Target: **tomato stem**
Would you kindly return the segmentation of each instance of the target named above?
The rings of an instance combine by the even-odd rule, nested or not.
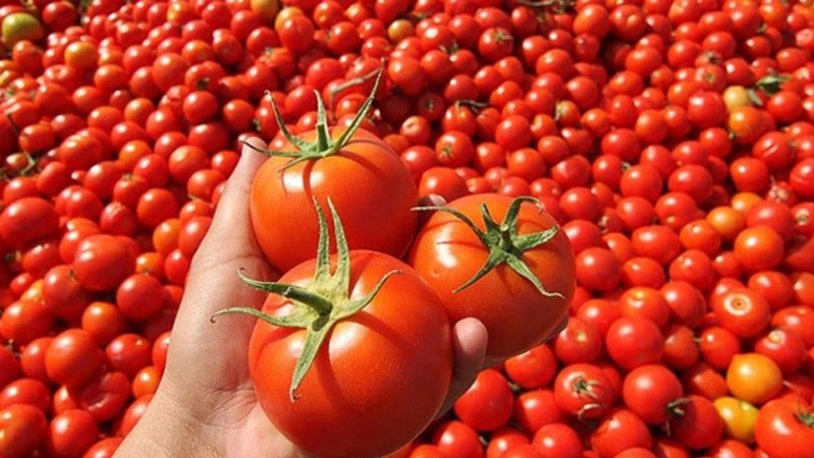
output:
[[[306,161],[323,158],[337,153],[347,144],[354,133],[360,128],[373,104],[377,92],[383,76],[383,67],[380,66],[376,74],[376,78],[373,89],[364,102],[348,127],[337,139],[333,139],[329,130],[325,105],[319,92],[314,90],[317,101],[316,141],[312,142],[297,137],[290,132],[286,126],[278,105],[273,97],[270,100],[275,119],[284,138],[294,147],[297,151],[280,151],[264,150],[263,153],[271,156],[286,157],[293,159],[280,168],[280,173],[293,166]]]
[[[517,197],[511,202],[502,222],[498,224],[493,217],[485,203],[481,207],[485,231],[476,226],[472,220],[462,213],[452,208],[444,206],[432,206],[414,207],[418,211],[443,211],[451,214],[460,220],[474,232],[484,246],[489,249],[489,255],[483,266],[466,282],[452,291],[456,293],[472,285],[489,272],[500,265],[506,264],[519,275],[531,282],[540,293],[547,297],[564,297],[561,293],[548,291],[545,287],[522,259],[523,253],[548,242],[558,233],[560,227],[554,226],[545,230],[529,234],[518,234],[518,218],[521,205],[525,202],[536,204],[542,212],[542,206],[537,199],[530,197]]]

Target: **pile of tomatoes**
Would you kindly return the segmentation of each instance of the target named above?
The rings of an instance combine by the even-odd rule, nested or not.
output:
[[[162,376],[173,323],[189,267],[245,140],[255,135],[274,145],[281,140],[271,101],[278,104],[290,132],[312,131],[317,120],[315,89],[325,99],[332,124],[348,123],[361,108],[384,61],[384,79],[362,130],[379,138],[400,156],[422,196],[439,195],[449,202],[474,193],[533,196],[557,222],[574,247],[576,286],[568,324],[553,340],[484,370],[451,410],[398,454],[410,457],[812,457],[814,446],[814,65],[814,7],[808,1],[762,0],[151,0],[35,0],[25,4],[0,0],[0,155],[3,159],[0,229],[0,456],[109,456],[142,415]]]

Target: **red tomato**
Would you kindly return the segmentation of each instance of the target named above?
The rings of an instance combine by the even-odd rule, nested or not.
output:
[[[506,379],[497,371],[489,369],[480,372],[472,386],[454,403],[453,410],[459,419],[477,431],[493,431],[505,426],[511,417],[513,405],[513,395]]]
[[[135,255],[130,248],[120,239],[111,235],[101,234],[91,236],[85,239],[78,245],[73,262],[73,269],[76,279],[83,288],[90,291],[102,291],[111,290],[135,270]]]
[[[490,337],[487,349],[487,358],[502,359],[530,349],[551,335],[564,318],[575,287],[573,256],[567,238],[549,215],[520,200],[493,194],[469,196],[456,200],[432,215],[416,239],[409,257],[410,263],[437,292],[454,321],[470,316],[476,317],[486,325]],[[503,226],[491,223],[487,227],[481,205],[489,209],[489,220],[496,218]],[[441,271],[436,267],[440,264],[448,267]],[[485,264],[489,268],[479,271]]]
[[[564,368],[558,373],[554,383],[554,394],[557,405],[563,412],[585,420],[600,418],[610,407],[614,400],[614,394],[610,382],[600,368],[594,365],[586,364],[574,364]]]
[[[681,410],[681,399],[683,395],[683,389],[680,381],[675,374],[665,367],[658,365],[644,365],[634,369],[625,376],[623,388],[623,398],[626,406],[648,424],[655,425],[663,425],[669,416]]]
[[[611,410],[603,417],[598,427],[591,435],[591,447],[599,458],[612,458],[627,449],[635,447],[651,448],[653,439],[645,423],[629,410],[618,408]]]
[[[811,425],[811,409],[807,403],[783,398],[768,402],[760,410],[755,427],[755,437],[758,445],[767,455],[772,456],[794,458],[802,458],[810,454],[809,441],[814,440],[814,429]]]
[[[80,329],[69,329],[57,335],[47,349],[45,356],[45,368],[49,378],[58,383],[71,387],[82,387],[93,379],[101,368],[104,360],[103,353],[91,336],[86,332]]]
[[[294,285],[270,290],[285,294],[293,290],[298,302],[270,293],[263,307],[265,319],[287,325],[281,327],[262,320],[256,325],[249,345],[249,366],[261,406],[272,422],[291,441],[309,452],[323,455],[339,449],[355,456],[375,456],[394,451],[419,434],[436,415],[446,395],[451,377],[452,345],[449,321],[437,296],[412,268],[393,257],[366,250],[348,251],[337,213],[332,207],[337,236],[338,255],[328,257],[327,222],[319,209],[321,237],[317,259],[301,264],[280,277],[279,285]],[[357,441],[358,434],[374,429],[382,432],[373,440]],[[301,356],[289,348],[316,345],[315,351]],[[335,415],[337,402],[344,405],[341,415]],[[316,425],[324,432],[316,437],[311,433]],[[319,310],[332,316],[324,323]],[[430,360],[420,357],[427,354],[438,355]],[[263,288],[263,283],[252,282],[257,287]],[[379,332],[382,324],[388,332]]]
[[[28,456],[34,453],[40,446],[46,437],[48,425],[43,411],[33,406],[26,404],[15,404],[0,410],[0,453],[4,456]]]
[[[400,257],[406,251],[413,235],[417,219],[416,213],[409,210],[416,204],[418,197],[416,188],[410,174],[394,152],[376,136],[364,130],[348,130],[344,128],[334,128],[322,135],[314,131],[306,132],[299,141],[290,136],[280,150],[297,152],[298,158],[271,156],[258,171],[251,188],[251,218],[259,244],[269,262],[281,272],[311,258],[316,251],[318,226],[314,212],[293,209],[311,208],[315,198],[323,205],[329,196],[345,220],[350,248],[369,248]],[[348,182],[356,183],[353,187],[346,186]]]

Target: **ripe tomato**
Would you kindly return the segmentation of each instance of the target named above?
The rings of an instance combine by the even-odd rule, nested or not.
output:
[[[89,382],[96,376],[103,363],[103,353],[91,336],[84,330],[73,328],[64,331],[56,336],[46,351],[45,358],[45,367],[48,377],[55,382],[71,387],[80,387]]]
[[[558,373],[554,383],[554,397],[557,405],[563,412],[574,416],[582,420],[589,420],[598,418],[605,414],[612,404],[615,396],[610,382],[600,367],[594,365],[581,363],[567,366]]]
[[[724,422],[726,435],[749,445],[754,442],[755,425],[758,415],[758,409],[753,405],[749,403],[730,396],[727,396],[716,399],[713,404]]]
[[[45,439],[48,427],[44,412],[37,407],[27,404],[15,404],[0,410],[0,453],[4,456],[28,456],[38,449]]]
[[[47,447],[51,456],[81,456],[96,442],[99,431],[98,424],[90,413],[81,409],[69,409],[59,413],[50,422],[50,433],[47,439]]]
[[[807,403],[784,398],[770,401],[761,408],[756,420],[755,431],[755,438],[759,447],[769,456],[796,458],[803,458],[810,454],[810,441],[814,440],[814,428],[812,428],[812,417],[811,408]]]
[[[486,358],[502,359],[530,349],[551,335],[564,318],[575,287],[573,254],[566,236],[550,216],[525,201],[495,194],[482,194],[457,199],[433,214],[417,236],[409,257],[410,263],[437,292],[454,321],[473,315],[484,323],[490,335]],[[488,216],[482,212],[482,206],[488,209]],[[442,271],[438,269],[438,264],[447,267]],[[495,223],[493,217],[504,222]]]
[[[669,426],[673,437],[689,449],[698,450],[709,448],[719,441],[724,431],[724,423],[712,402],[704,397],[690,394],[680,408],[682,413],[671,420]]]
[[[532,442],[534,449],[540,454],[536,456],[547,457],[578,458],[582,456],[582,442],[576,431],[571,427],[563,423],[551,423],[545,425],[535,432]],[[518,456],[529,456],[527,455],[515,455]]]
[[[295,152],[295,158],[271,155],[258,172],[251,187],[251,218],[259,244],[269,262],[281,272],[313,257],[317,243],[317,219],[315,213],[294,209],[311,208],[313,198],[323,204],[329,196],[341,215],[345,215],[348,242],[351,248],[368,248],[401,257],[407,249],[417,223],[417,215],[409,209],[417,203],[417,190],[411,176],[397,155],[376,136],[366,131],[339,127],[330,129],[324,126],[318,130],[306,132],[298,139],[289,134],[279,150]],[[361,122],[367,110],[361,110],[357,119]],[[348,182],[354,183],[353,187],[346,186]]]
[[[268,296],[260,314],[254,309],[237,309],[263,318],[255,327],[249,345],[249,367],[262,408],[276,427],[296,445],[312,453],[324,455],[340,450],[354,456],[379,456],[394,451],[417,436],[437,414],[446,395],[451,378],[452,344],[449,321],[437,296],[412,268],[391,256],[367,250],[349,251],[337,212],[331,205],[336,233],[337,255],[330,257],[326,221],[318,206],[320,233],[317,259],[300,264],[283,275],[277,284],[243,279],[256,287],[275,293]],[[377,430],[375,439],[358,441],[359,433]],[[310,348],[314,351],[290,352],[294,347]],[[313,427],[319,427],[321,434],[313,435]],[[431,359],[420,357],[427,354],[437,355]],[[283,297],[292,293],[297,300]]]
[[[730,392],[738,398],[756,405],[762,404],[772,399],[783,389],[783,378],[781,370],[771,358],[758,353],[746,353],[733,356],[726,375],[726,381]]]
[[[472,386],[454,403],[453,410],[459,419],[477,431],[493,431],[505,426],[511,417],[513,405],[513,395],[506,379],[497,370],[488,369],[480,372]]]
[[[767,328],[771,320],[771,309],[767,301],[760,295],[752,290],[744,288],[737,288],[713,297],[711,305],[716,319],[719,325],[741,338],[755,337]]]
[[[680,410],[681,400],[683,389],[680,381],[675,374],[663,366],[657,365],[646,365],[635,368],[625,376],[623,387],[623,398],[626,406],[648,424],[655,425],[663,425],[668,418],[668,414],[672,414]]]
[[[591,447],[599,458],[612,458],[627,449],[635,447],[642,447],[648,449],[652,447],[653,439],[647,425],[632,412],[621,408],[614,408],[603,417],[598,427],[591,435]]]
[[[114,236],[103,234],[89,236],[78,244],[73,262],[73,269],[76,279],[83,288],[89,291],[105,291],[114,289],[129,275],[134,272],[136,256],[128,245],[118,238]]]

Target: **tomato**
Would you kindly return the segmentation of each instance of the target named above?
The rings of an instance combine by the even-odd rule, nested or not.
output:
[[[635,447],[651,448],[653,439],[645,423],[629,410],[618,408],[613,408],[601,420],[597,428],[590,436],[591,447],[599,458],[612,458],[627,449]]]
[[[644,317],[634,315],[617,318],[610,327],[605,338],[606,347],[611,358],[620,367],[630,370],[643,365],[657,363],[662,357],[664,350],[664,337],[656,324]]]
[[[118,336],[111,341],[105,348],[105,353],[109,366],[131,378],[135,376],[139,371],[150,364],[152,355],[152,351],[150,343],[147,339],[137,334],[131,333],[126,333]]]
[[[77,392],[73,395],[77,400],[82,409],[92,414],[96,421],[101,422],[113,419],[117,415],[123,410],[129,398],[130,390],[130,385],[127,376],[120,372],[110,372],[103,375],[99,378]]]
[[[21,299],[12,303],[4,309],[3,313],[0,317],[0,334],[6,339],[20,345],[24,345],[48,333],[54,321],[54,316],[41,301]]]
[[[437,449],[441,456],[454,456],[464,458],[477,458],[483,456],[483,448],[476,432],[470,427],[460,421],[452,420],[439,425],[436,429],[433,438],[432,443],[436,445]]]
[[[121,437],[108,437],[98,441],[91,448],[87,450],[84,456],[86,458],[112,458],[116,450],[123,440]]]
[[[554,346],[556,354],[558,360],[566,364],[572,364],[581,362],[588,363],[595,361],[601,356],[603,347],[603,341],[601,332],[593,321],[586,321],[577,317],[573,317],[568,320],[567,326],[557,335],[554,341]],[[584,306],[579,309],[584,309]]]
[[[727,385],[731,393],[738,398],[756,405],[760,405],[774,398],[782,389],[783,378],[781,370],[771,358],[758,353],[746,353],[733,356],[726,374]]]
[[[545,425],[535,432],[532,442],[535,450],[543,457],[551,457],[578,458],[582,456],[582,442],[576,431],[569,426],[563,423],[552,423]]]
[[[518,199],[491,194],[482,194],[457,199],[433,214],[417,236],[409,257],[410,263],[438,293],[454,321],[473,315],[485,324],[490,335],[486,358],[505,358],[530,349],[552,334],[563,319],[574,291],[573,254],[566,237],[549,215]],[[487,220],[503,220],[502,229],[491,222],[485,226]],[[437,269],[439,263],[448,267],[443,273]],[[489,215],[482,214],[481,205],[488,207]]]
[[[353,455],[380,455],[394,451],[418,435],[435,416],[445,398],[451,377],[452,345],[449,322],[438,297],[410,266],[388,255],[366,250],[349,251],[336,210],[332,207],[338,254],[328,259],[327,221],[317,206],[321,234],[317,258],[299,265],[282,276],[278,284],[287,286],[271,289],[261,312],[266,317],[256,325],[249,346],[249,367],[261,406],[274,425],[295,444],[311,453],[326,454],[339,448]],[[380,430],[375,440],[360,441],[353,439],[360,431]],[[289,352],[292,345],[302,348],[305,344],[317,346],[314,352],[300,354]],[[252,281],[244,278],[256,287],[266,289],[275,284]],[[330,313],[332,317],[324,324],[317,310]],[[277,294],[288,294],[295,290],[296,302]],[[320,346],[328,335],[331,352]],[[316,437],[311,433],[317,424],[324,433]],[[430,361],[418,356],[429,353],[438,356]],[[343,405],[341,414],[336,414],[337,401]],[[377,331],[382,324],[389,330],[385,333]],[[237,309],[236,311],[256,313],[254,309]],[[338,342],[343,342],[342,351],[336,352]],[[420,390],[414,383],[421,379]],[[348,423],[350,416],[358,419]]]
[[[45,358],[45,368],[49,378],[58,383],[71,387],[81,387],[93,379],[103,364],[103,353],[91,336],[85,331],[76,328],[64,331],[56,336],[46,351]]]
[[[47,434],[48,425],[43,411],[33,406],[26,404],[16,404],[3,408],[0,412],[0,454],[7,456],[29,456],[37,450],[43,442]]]
[[[698,450],[710,447],[720,440],[724,430],[724,423],[712,402],[706,398],[696,395],[689,395],[680,408],[682,413],[671,420],[669,425],[673,437],[689,449]]]
[[[126,318],[133,321],[145,321],[151,318],[157,314],[163,305],[163,288],[161,282],[155,277],[151,275],[135,273],[129,276],[122,281],[119,285],[116,292],[116,302],[120,312]]]
[[[554,382],[554,395],[557,406],[565,413],[572,415],[582,420],[589,420],[598,418],[605,414],[612,404],[614,399],[614,394],[610,382],[598,366],[587,364],[574,364],[565,367],[558,373]]]
[[[747,338],[754,337],[767,328],[771,320],[771,308],[767,301],[759,294],[749,289],[739,288],[714,297],[711,304],[716,319],[721,326],[741,338]]]
[[[264,164],[255,177],[251,191],[251,216],[258,242],[269,262],[280,271],[285,271],[314,255],[317,239],[317,219],[312,212],[291,211],[298,206],[311,206],[314,198],[323,203],[330,196],[340,214],[345,215],[348,241],[352,248],[370,248],[400,257],[406,251],[416,225],[417,215],[409,209],[417,203],[417,190],[407,170],[393,151],[374,135],[362,130],[335,128],[323,134],[313,130],[302,135],[302,141],[290,137],[281,150],[299,151],[299,159],[272,156]],[[358,184],[351,189],[344,185],[348,179]],[[381,231],[380,227],[389,227],[389,231]]]
[[[58,414],[51,420],[47,446],[50,455],[57,457],[73,457],[82,455],[95,443],[99,431],[97,422],[91,414],[81,409],[69,409]]]
[[[127,322],[117,306],[111,303],[100,301],[95,301],[87,305],[84,310],[81,319],[81,327],[91,335],[98,344],[104,345],[120,334],[123,333],[127,326]]]
[[[653,425],[662,425],[668,419],[668,415],[680,410],[681,398],[683,394],[681,383],[675,374],[665,367],[658,365],[644,365],[634,369],[625,376],[623,388],[623,398],[627,407],[646,423]]]
[[[770,401],[761,408],[758,414],[755,427],[755,438],[759,447],[766,453],[772,456],[795,458],[801,458],[809,454],[810,450],[807,446],[809,440],[814,439],[814,429],[811,424],[811,412],[808,403],[782,398]]]
[[[504,363],[504,369],[509,378],[515,383],[527,389],[545,386],[554,378],[557,367],[556,357],[548,345],[542,344],[520,354],[507,359]]]
[[[488,369],[480,372],[472,386],[454,403],[453,410],[459,419],[477,431],[493,431],[505,426],[511,417],[513,405],[513,396],[507,381],[498,371]]]
[[[755,426],[758,415],[758,409],[751,404],[733,397],[726,396],[716,399],[713,404],[724,422],[726,435],[747,444],[754,443]]]
[[[79,243],[73,262],[73,271],[79,284],[88,291],[102,291],[111,290],[116,287],[129,275],[135,270],[135,255],[129,246],[114,236],[103,234],[90,236]]]
[[[5,207],[0,215],[0,236],[6,244],[14,248],[21,248],[38,239],[54,234],[58,229],[59,217],[53,205],[46,200],[39,197],[27,197],[16,200]]]

